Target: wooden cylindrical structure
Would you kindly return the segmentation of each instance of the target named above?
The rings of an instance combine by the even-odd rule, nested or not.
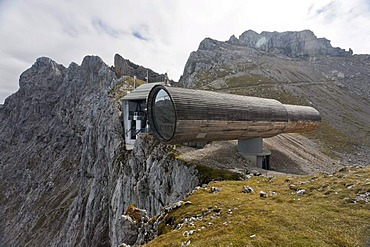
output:
[[[305,106],[285,105],[276,100],[206,91],[171,87],[159,85],[152,88],[149,94],[147,103],[149,124],[154,134],[161,142],[171,144],[195,141],[204,141],[227,140],[260,137],[271,137],[281,133],[302,132],[310,131],[318,127],[321,118],[319,112],[311,107]]]

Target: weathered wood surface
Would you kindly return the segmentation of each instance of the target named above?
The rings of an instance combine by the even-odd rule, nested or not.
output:
[[[149,99],[153,98],[153,94],[161,89],[165,89],[170,96],[175,108],[176,114],[176,126],[174,134],[170,140],[164,140],[159,137],[162,142],[169,143],[179,143],[191,141],[200,141],[229,140],[242,138],[265,137],[271,137],[281,133],[310,131],[318,127],[321,118],[319,112],[312,107],[304,106],[285,105],[276,100],[206,91],[160,86],[155,86],[149,95]],[[149,121],[153,122],[150,115],[150,106],[148,106],[149,114]]]

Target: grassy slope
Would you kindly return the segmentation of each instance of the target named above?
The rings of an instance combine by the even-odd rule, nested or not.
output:
[[[163,234],[146,246],[180,246],[182,242],[190,240],[192,246],[364,246],[370,235],[370,204],[360,200],[356,205],[352,201],[358,194],[370,192],[370,167],[366,168],[352,168],[330,175],[302,176],[269,178],[263,177],[257,177],[244,181],[226,181],[213,183],[208,186],[216,186],[222,189],[220,193],[209,193],[209,189],[200,189],[185,200],[190,200],[192,204],[171,212],[167,219],[167,225],[162,225],[161,230]],[[290,187],[291,183],[296,185],[296,189],[305,189],[306,193],[299,197]],[[247,194],[241,192],[244,185],[251,186],[256,193]],[[261,190],[267,192],[269,196],[265,199],[258,196]],[[191,236],[183,236],[184,231],[196,230]],[[185,218],[196,217],[192,224],[185,222]],[[184,223],[180,230],[173,230],[180,223]],[[270,192],[277,192],[271,196]]]

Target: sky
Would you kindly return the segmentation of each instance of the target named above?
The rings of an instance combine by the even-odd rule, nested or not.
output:
[[[72,0],[55,1],[46,0],[0,0],[0,104],[10,95],[18,90],[18,82],[20,74],[32,66],[38,57],[46,56],[67,67],[72,61],[80,64],[86,55],[98,55],[109,65],[113,65],[113,58],[116,53],[133,62],[150,68],[159,73],[168,73],[170,78],[177,81],[181,75],[190,53],[197,50],[200,42],[207,37],[225,42],[233,34],[237,37],[249,29],[259,33],[263,31],[298,31],[309,29],[313,31],[317,37],[324,37],[330,40],[333,47],[340,47],[347,50],[351,48],[355,54],[370,54],[370,0],[240,0],[230,0],[226,1],[210,0]]]

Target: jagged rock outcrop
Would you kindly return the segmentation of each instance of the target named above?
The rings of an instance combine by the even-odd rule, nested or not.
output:
[[[345,51],[344,49],[331,47],[330,40],[323,38],[317,38],[311,30],[305,30],[297,32],[262,32],[259,34],[251,30],[249,30],[240,35],[238,40],[233,34],[227,42],[237,45],[241,45],[253,48],[257,50],[267,52],[265,53],[280,54],[292,57],[302,57],[318,55],[323,55],[343,57],[347,57],[353,55],[353,50]]]
[[[0,153],[3,193],[2,197],[4,228],[3,243],[8,246],[31,245],[55,245],[68,246],[85,243],[88,245],[94,243],[106,245],[110,242],[106,232],[108,228],[108,186],[101,186],[108,183],[109,166],[112,162],[115,150],[119,148],[121,127],[118,112],[114,110],[106,92],[100,89],[110,87],[115,74],[97,57],[86,57],[80,67],[73,62],[67,69],[48,58],[39,58],[33,66],[21,75],[19,91],[6,99],[1,115],[1,149]]]
[[[140,65],[135,64],[119,55],[120,54],[116,54],[114,57],[114,67],[115,73],[118,78],[124,75],[133,76],[131,77],[135,76],[139,79],[146,81],[147,74],[148,72],[148,78],[149,82],[157,82],[164,81],[165,79],[165,74],[159,74],[148,68],[146,68]]]
[[[111,226],[110,237],[113,247],[127,240],[126,232],[121,230],[125,225],[121,218],[122,214],[127,208],[131,204],[147,210],[149,217],[153,217],[154,215],[159,213],[162,208],[168,204],[179,201],[199,183],[197,172],[194,167],[189,167],[182,162],[174,159],[169,156],[169,150],[164,146],[160,144],[151,136],[144,136],[135,143],[133,155],[129,157],[125,164],[121,164],[122,169],[117,178],[115,179],[116,183],[111,199]]]
[[[131,153],[124,150],[123,130],[119,103],[111,94],[117,80],[115,72],[97,56],[86,56],[81,65],[73,63],[67,68],[47,58],[39,58],[32,67],[23,73],[20,78],[20,90],[6,99],[0,110],[0,216],[2,220],[0,227],[0,246],[117,246],[125,235],[120,226],[121,215],[130,203],[146,209],[151,216],[159,212],[164,205],[177,201],[190,191],[198,182],[195,169],[178,162],[168,155],[168,150],[149,137],[142,139]]]
[[[166,225],[166,218],[169,213],[183,206],[189,205],[192,203],[189,201],[180,201],[164,207],[157,215],[149,220],[146,211],[141,209],[135,208],[137,215],[127,214],[127,212],[122,216],[121,221],[121,227],[125,233],[124,239],[123,237],[120,247],[123,246],[133,246],[142,245],[154,239],[160,233],[159,230],[160,225]]]

